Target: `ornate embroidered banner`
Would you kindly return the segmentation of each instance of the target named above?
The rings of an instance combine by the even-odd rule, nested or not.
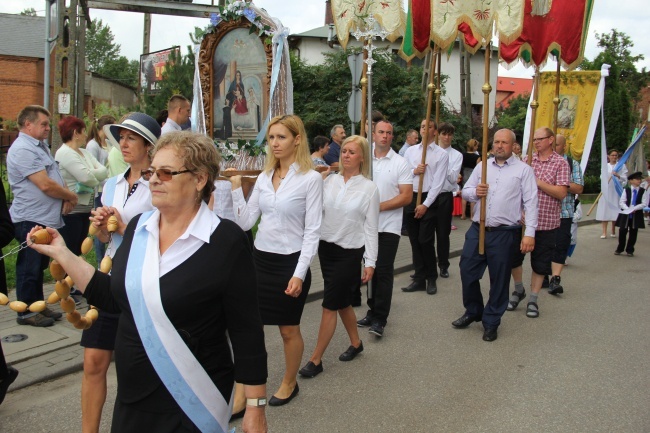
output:
[[[404,35],[405,19],[401,0],[331,0],[332,13],[339,43],[345,49],[349,39],[350,33],[354,31],[361,25],[363,25],[363,20],[372,15],[384,29],[389,32],[387,39],[393,41]]]
[[[524,22],[521,35],[512,43],[502,39],[500,47],[500,56],[506,65],[514,65],[520,57],[526,66],[533,65],[543,66],[552,50],[554,55],[559,54],[564,69],[571,70],[578,66],[582,59],[594,0],[526,0]]]

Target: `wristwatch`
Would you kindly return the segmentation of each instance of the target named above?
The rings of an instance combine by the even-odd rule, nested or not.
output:
[[[249,406],[258,407],[263,407],[267,405],[267,398],[263,397],[261,398],[247,398],[245,403]]]

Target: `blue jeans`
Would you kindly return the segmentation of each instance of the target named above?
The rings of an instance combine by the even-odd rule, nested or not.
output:
[[[30,248],[25,248],[18,252],[16,264],[16,294],[17,300],[24,302],[29,305],[34,302],[44,300],[43,289],[43,271],[48,267],[49,261],[49,257],[41,254]],[[30,221],[14,222],[16,240],[20,243],[24,242],[30,230],[39,223]],[[30,317],[36,314],[28,311],[24,313],[18,313],[18,317],[25,318]]]

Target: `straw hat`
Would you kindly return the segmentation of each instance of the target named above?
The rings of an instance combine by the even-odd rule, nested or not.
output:
[[[130,115],[120,124],[115,124],[105,125],[103,129],[107,138],[111,144],[119,149],[119,133],[120,129],[127,129],[136,133],[141,136],[153,146],[161,135],[161,128],[155,119],[148,115],[140,112],[135,112]]]

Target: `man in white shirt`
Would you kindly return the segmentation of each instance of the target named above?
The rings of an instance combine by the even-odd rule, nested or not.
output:
[[[161,130],[161,136],[167,133],[177,131],[181,131],[182,129],[181,125],[185,124],[189,120],[191,111],[191,105],[189,100],[183,96],[177,94],[172,96],[168,102],[168,116]]]
[[[449,123],[443,123],[439,126],[438,133],[438,144],[448,155],[449,161],[446,178],[440,194],[434,203],[433,209],[436,216],[436,222],[435,229],[437,237],[437,243],[438,265],[440,269],[440,276],[448,279],[450,240],[453,206],[453,194],[457,188],[459,175],[462,168],[462,163],[463,157],[462,153],[454,149],[451,145],[455,131],[455,127]]]
[[[435,238],[435,212],[432,207],[441,192],[446,180],[449,162],[449,157],[446,151],[440,148],[435,142],[437,128],[435,122],[429,121],[429,130],[426,129],[427,120],[422,120],[420,132],[424,140],[426,132],[428,144],[426,154],[426,162],[422,164],[423,143],[410,147],[404,155],[411,169],[413,185],[413,196],[412,201],[406,208],[406,214],[409,238],[412,249],[413,263],[415,270],[413,281],[409,286],[401,289],[405,292],[412,292],[425,289],[429,295],[437,293],[437,287],[436,282],[438,275],[436,263]],[[423,178],[422,191],[422,203],[418,205],[417,198],[421,176]]]
[[[357,322],[359,327],[365,327],[370,326],[369,332],[379,337],[383,336],[391,305],[394,275],[394,262],[399,243],[402,223],[402,208],[411,202],[413,189],[411,172],[405,159],[398,155],[391,147],[393,136],[393,125],[387,121],[381,120],[376,123],[373,133],[374,146],[373,155],[373,179],[379,190],[380,203],[378,249],[378,253],[375,270],[371,283],[367,302],[369,309],[365,317]]]

